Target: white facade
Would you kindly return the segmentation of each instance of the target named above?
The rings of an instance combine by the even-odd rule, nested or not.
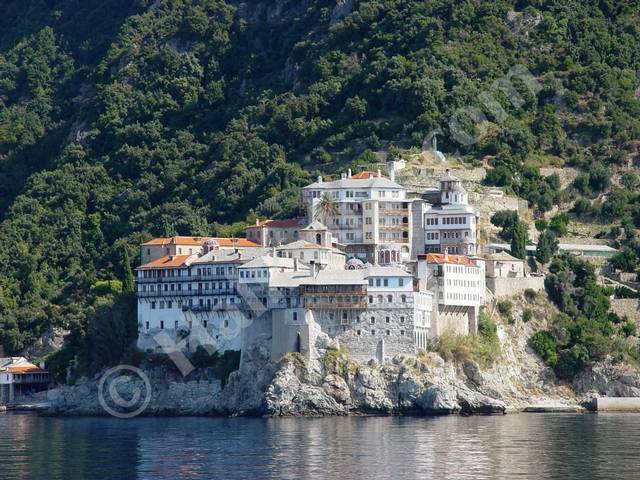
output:
[[[243,311],[243,299],[238,290],[238,267],[266,251],[261,248],[248,248],[241,251],[234,249],[225,249],[213,250],[201,255],[166,257],[154,261],[140,267],[136,270],[138,306],[138,349],[155,351],[163,349],[156,336],[161,332],[166,334],[177,343],[194,329],[201,328],[207,333],[208,339],[220,349],[240,350],[242,340],[239,332],[247,322],[247,316]]]
[[[471,255],[477,254],[477,226],[479,218],[478,212],[468,204],[468,194],[459,180],[447,171],[440,177],[439,198],[439,203],[426,208],[424,215],[424,231],[425,253],[443,253],[447,251],[454,254]]]
[[[302,198],[310,219],[320,218],[332,232],[334,241],[347,247],[347,252],[353,256],[369,262],[382,264],[399,263],[410,260],[412,227],[411,210],[411,202],[407,197],[406,189],[391,179],[384,178],[379,173],[365,172],[352,177],[350,171],[339,180],[326,182],[320,176],[316,183],[307,186],[302,189]],[[332,199],[337,211],[333,213],[321,212],[322,198]]]
[[[484,266],[483,262],[464,256],[450,255],[446,254],[422,254],[418,258],[418,275],[419,279],[426,281],[427,288],[434,293],[434,301],[437,305],[437,318],[434,322],[433,336],[438,336],[448,329],[461,334],[474,333],[477,329],[477,323],[480,306],[484,304],[486,284]]]

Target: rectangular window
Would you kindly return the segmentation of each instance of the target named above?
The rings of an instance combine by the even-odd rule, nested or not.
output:
[[[160,328],[163,329],[164,329],[164,321],[160,321]]]

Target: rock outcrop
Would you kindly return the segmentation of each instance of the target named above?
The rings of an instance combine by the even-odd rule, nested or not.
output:
[[[533,327],[521,325],[497,328],[502,350],[501,359],[488,369],[471,360],[445,361],[437,353],[429,352],[415,356],[397,356],[391,362],[381,365],[373,360],[365,364],[353,362],[327,335],[318,335],[312,358],[306,360],[298,353],[285,354],[279,362],[270,361],[269,338],[261,339],[244,352],[241,368],[230,375],[224,386],[207,370],[198,371],[186,379],[167,367],[155,367],[143,369],[150,387],[149,400],[142,415],[245,415],[300,416],[364,414],[416,414],[421,415],[464,414],[493,414],[522,409],[532,405],[577,405],[594,396],[640,396],[640,372],[635,368],[618,364],[609,359],[586,370],[572,384],[560,383],[552,372],[529,348],[526,341]],[[101,375],[91,379],[84,379],[74,386],[64,386],[49,393],[50,413],[69,415],[102,415],[106,413],[100,402],[99,387]],[[144,381],[134,376],[123,381],[119,386],[123,398],[134,398],[137,391],[144,392]]]

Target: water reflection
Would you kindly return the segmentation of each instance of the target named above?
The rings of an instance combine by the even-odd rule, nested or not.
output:
[[[640,415],[564,415],[523,414],[505,416],[428,418],[394,417],[303,419],[261,419],[171,418],[122,420],[112,419],[69,419],[41,418],[31,415],[0,415],[0,479],[132,479],[271,478],[276,479],[337,478],[344,480],[367,478],[509,479],[516,478],[567,479],[635,479],[640,465],[636,450],[640,440]]]

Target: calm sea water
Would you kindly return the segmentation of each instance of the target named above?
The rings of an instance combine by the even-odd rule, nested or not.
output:
[[[517,414],[502,416],[449,417],[435,418],[394,417],[282,419],[148,418],[129,420],[80,418],[63,419],[12,414],[0,416],[0,480],[27,479],[256,479],[261,478],[286,479],[329,478],[343,480],[377,478],[440,479],[634,479],[640,478],[640,415],[626,414]]]

